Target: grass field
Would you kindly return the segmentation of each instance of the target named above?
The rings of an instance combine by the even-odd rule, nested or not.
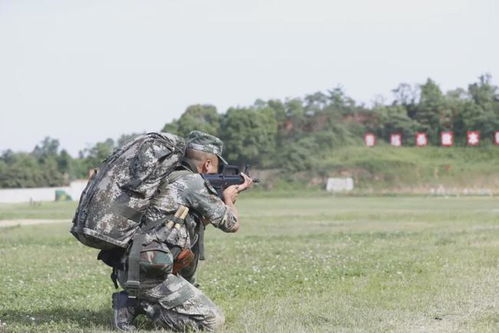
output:
[[[206,234],[207,260],[201,266],[198,277],[204,291],[226,312],[226,332],[499,332],[499,206],[497,198],[430,198],[416,197],[352,198],[342,197],[268,198],[263,199],[242,197],[239,202],[242,216],[242,228],[238,234],[225,234],[211,227]],[[113,291],[107,267],[95,260],[96,251],[80,245],[68,234],[69,223],[0,228],[0,332],[81,332],[110,330],[110,296]],[[31,207],[26,205],[0,205],[1,219],[44,218],[70,219],[74,208],[72,202]],[[145,320],[140,323],[143,329],[151,329]]]
[[[398,193],[429,193],[428,188],[443,186],[449,191],[458,191],[463,189],[474,190],[478,195],[483,188],[494,193],[499,193],[499,175],[496,166],[499,161],[499,147],[494,145],[485,145],[481,147],[394,147],[383,143],[373,148],[358,146],[337,148],[328,156],[316,162],[314,167],[326,174],[331,175],[333,169],[335,175],[348,175],[354,177],[356,190],[360,192],[368,191]]]

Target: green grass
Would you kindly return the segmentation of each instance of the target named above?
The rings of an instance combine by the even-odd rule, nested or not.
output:
[[[0,204],[0,220],[34,219],[72,219],[74,213],[77,205],[77,203],[73,201],[68,201],[66,202],[37,202],[33,204]]]
[[[447,187],[465,188],[470,187],[480,187],[493,189],[499,192],[499,173],[496,166],[499,162],[499,146],[489,145],[482,147],[394,147],[387,145],[380,145],[372,148],[355,146],[336,148],[327,158],[319,160],[315,165],[317,170],[322,170],[325,174],[349,175],[353,176],[357,187],[364,190],[371,189],[376,191],[411,192],[423,187],[436,187],[441,184]]]
[[[201,266],[198,278],[205,293],[224,310],[226,318],[225,332],[499,332],[499,207],[495,198],[433,198],[413,197],[353,198],[343,197],[273,198],[242,198],[240,202],[243,228],[237,234],[225,234],[211,227],[206,235],[207,260]],[[6,323],[0,332],[62,332],[106,331],[110,329],[110,296],[113,291],[107,267],[95,260],[96,251],[80,245],[68,234],[69,224],[56,224],[0,229],[0,320]],[[65,218],[72,214],[67,204],[52,204],[46,211]],[[12,216],[17,206],[0,206],[0,216]],[[15,216],[23,219],[21,211],[32,214],[23,204]],[[145,328],[150,328],[145,321],[141,321]]]

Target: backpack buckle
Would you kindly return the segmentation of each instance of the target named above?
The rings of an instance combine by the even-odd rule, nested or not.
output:
[[[139,291],[140,282],[135,280],[128,280],[126,283],[126,289],[128,293],[128,298],[132,299],[136,299],[138,295]]]

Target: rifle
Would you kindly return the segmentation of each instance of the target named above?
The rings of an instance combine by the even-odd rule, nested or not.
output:
[[[223,200],[223,191],[228,187],[232,185],[239,185],[244,183],[244,178],[241,174],[241,168],[238,166],[225,164],[221,166],[220,173],[214,174],[203,174],[203,177],[210,182],[210,183],[216,190],[219,197]],[[246,165],[244,172],[249,178],[249,167]],[[261,181],[257,178],[253,178],[253,183],[258,183]]]

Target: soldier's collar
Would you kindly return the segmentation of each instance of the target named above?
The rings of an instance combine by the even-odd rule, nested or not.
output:
[[[191,171],[195,173],[198,173],[197,169],[195,165],[189,161],[185,160],[183,160],[181,164],[184,168]]]

